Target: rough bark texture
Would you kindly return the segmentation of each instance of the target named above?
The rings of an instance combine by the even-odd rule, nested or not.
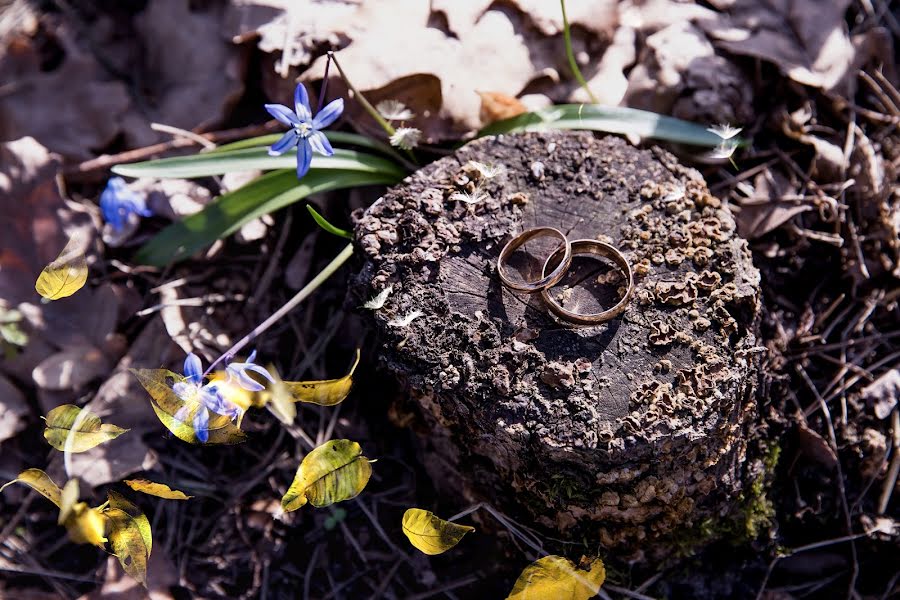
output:
[[[754,393],[759,355],[756,340],[760,277],[728,211],[708,191],[700,175],[660,149],[640,150],[617,138],[570,132],[508,135],[479,140],[417,172],[370,207],[356,222],[356,235],[366,260],[354,283],[355,295],[366,300],[391,284],[393,290],[380,310],[367,311],[383,343],[381,361],[408,389],[429,457],[429,470],[439,487],[474,500],[487,500],[515,516],[526,517],[565,538],[639,557],[673,550],[716,521],[733,516],[748,493],[747,430],[756,414]],[[552,225],[574,238],[601,238],[619,246],[636,270],[636,292],[626,313],[612,322],[589,328],[566,327],[549,316],[539,297],[511,293],[501,285],[493,264],[508,237],[534,225]],[[609,306],[618,292],[615,269],[587,271],[595,262],[585,258],[574,270],[595,287],[592,302]],[[572,291],[559,290],[558,297],[571,302]],[[472,205],[461,194],[481,199]]]

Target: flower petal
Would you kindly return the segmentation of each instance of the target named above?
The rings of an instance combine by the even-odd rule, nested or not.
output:
[[[209,412],[205,406],[201,406],[196,413],[193,420],[193,427],[195,435],[201,443],[207,443],[209,436],[208,428],[209,424]]]
[[[264,386],[260,384],[254,380],[242,369],[237,376],[239,385],[246,390],[252,392],[258,392],[264,390]]]
[[[295,89],[294,99],[296,115],[303,121],[309,121],[312,117],[308,94],[306,88],[302,83],[298,83]]]
[[[308,140],[313,150],[318,153],[327,156],[332,156],[334,153],[332,146],[326,136],[320,131],[316,131],[311,135],[309,136]]]
[[[271,156],[279,156],[298,143],[299,137],[295,130],[292,129],[286,133],[274,144],[269,148],[268,153]]]
[[[312,149],[308,139],[303,139],[298,142],[297,163],[297,175],[298,179],[302,179],[309,170],[312,158]]]
[[[318,112],[312,123],[314,129],[321,129],[329,126],[342,114],[344,107],[344,100],[340,98],[331,102]]]
[[[268,112],[276,119],[283,124],[290,127],[300,124],[300,119],[288,108],[279,104],[266,104],[265,107]]]
[[[184,362],[184,374],[188,381],[194,384],[199,384],[202,380],[202,363],[200,358],[193,353],[189,353]]]
[[[189,401],[193,398],[197,391],[197,387],[196,384],[185,382],[176,382],[172,387],[174,393],[183,401]]]
[[[249,363],[245,368],[245,370],[249,370],[254,372],[260,375],[269,381],[274,383],[275,381],[272,375],[268,372],[266,368],[254,363]]]

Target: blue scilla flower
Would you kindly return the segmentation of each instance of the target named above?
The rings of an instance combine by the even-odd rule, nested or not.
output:
[[[115,233],[119,233],[123,231],[132,215],[147,217],[153,214],[147,206],[144,198],[127,188],[125,181],[119,177],[112,177],[100,197],[100,206],[104,220],[109,223]]]
[[[232,362],[226,366],[226,371],[231,378],[236,378],[241,387],[251,392],[256,392],[264,390],[264,386],[253,379],[248,375],[247,371],[251,371],[260,375],[272,383],[276,383],[271,374],[263,367],[255,363],[256,351],[254,350],[250,355],[246,362]]]
[[[177,396],[187,403],[198,402],[200,406],[194,415],[192,425],[197,439],[202,443],[208,442],[210,412],[227,416],[232,419],[236,419],[241,415],[242,409],[224,398],[219,389],[218,384],[214,382],[203,384],[202,364],[200,358],[191,352],[186,358],[184,364],[184,370],[185,380],[174,384],[172,389]],[[179,411],[189,412],[190,404]],[[183,422],[182,416],[176,414],[175,418]]]
[[[266,104],[265,108],[274,118],[291,129],[269,149],[269,155],[278,156],[297,145],[297,178],[302,178],[309,170],[313,151],[326,156],[333,156],[333,150],[327,138],[320,130],[330,125],[342,114],[344,106],[343,99],[336,99],[323,108],[313,118],[306,89],[302,83],[298,83],[294,94],[295,107],[294,111],[280,104]]]

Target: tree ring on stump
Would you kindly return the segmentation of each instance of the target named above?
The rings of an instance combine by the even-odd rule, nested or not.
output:
[[[638,150],[619,138],[580,132],[546,132],[481,138],[410,176],[358,216],[354,233],[365,260],[352,285],[357,305],[392,286],[382,308],[366,311],[382,342],[380,361],[408,391],[410,416],[417,418],[428,469],[439,490],[463,494],[468,501],[488,500],[503,511],[552,531],[554,537],[587,542],[636,557],[658,555],[684,543],[685,531],[734,513],[749,485],[746,462],[748,429],[756,414],[754,393],[760,355],[757,345],[759,275],[727,209],[708,190],[700,174],[658,148]],[[551,318],[538,295],[515,294],[499,283],[495,262],[507,239],[528,227],[555,226],[571,239],[594,238],[614,245],[634,268],[635,292],[625,313],[595,327],[568,328]],[[621,293],[616,268],[572,263],[570,289],[562,282],[553,292],[563,305],[613,306]],[[543,266],[525,255],[522,269]]]

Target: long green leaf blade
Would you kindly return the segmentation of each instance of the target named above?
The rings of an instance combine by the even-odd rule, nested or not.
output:
[[[279,170],[263,175],[237,190],[223,195],[199,212],[169,226],[139,250],[135,258],[139,263],[156,266],[163,266],[171,262],[186,258],[195,252],[232,233],[251,220],[274,211],[315,193],[358,186],[396,183],[402,176],[377,171],[322,169],[313,168],[302,180],[298,181],[294,170]]]
[[[588,104],[578,105],[571,104],[553,106],[543,111],[526,113],[512,118],[490,124],[479,132],[478,136],[530,131],[543,131],[557,129],[581,129],[636,136],[700,146],[716,147],[722,142],[722,138],[707,130],[704,126],[648,111],[630,108]]]
[[[181,157],[166,158],[138,163],[117,165],[111,169],[116,174],[129,177],[180,178],[193,178],[224,174],[230,172],[254,170],[271,170],[295,168],[296,162],[296,151],[287,152],[279,156],[269,156],[266,147],[255,147],[225,152],[214,152]],[[349,170],[402,177],[406,173],[395,163],[382,157],[346,149],[335,149],[333,157],[315,155],[311,164],[313,170]]]

